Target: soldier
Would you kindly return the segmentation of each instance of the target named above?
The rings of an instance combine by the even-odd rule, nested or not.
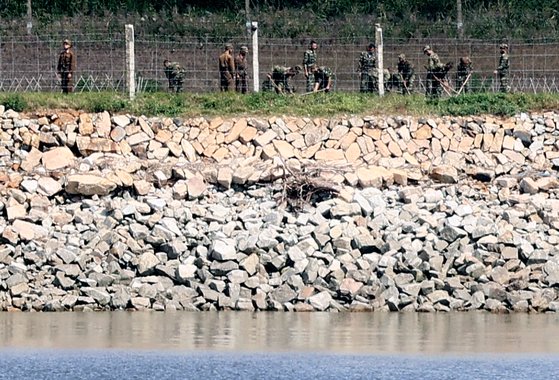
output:
[[[71,49],[71,43],[67,38],[63,42],[63,50],[59,56],[57,68],[57,75],[61,82],[62,93],[71,93],[73,90],[73,75],[75,71],[76,67],[76,59],[74,54]]]
[[[378,92],[378,77],[375,51],[376,47],[373,43],[370,43],[367,48],[367,51],[362,52],[359,59],[358,66],[358,70],[360,74],[360,92],[365,93]]]
[[[405,54],[400,54],[398,58],[397,71],[398,69],[398,84],[399,90],[403,95],[411,94],[413,84],[415,77],[415,72],[414,67],[406,58]]]
[[[178,93],[182,91],[183,86],[185,77],[185,71],[182,67],[178,62],[172,62],[168,60],[164,60],[164,73],[168,80],[169,86],[169,91]]]
[[[301,71],[301,67],[298,64],[294,67],[278,66],[274,66],[272,72],[267,74],[267,78],[263,85],[263,91],[275,89],[277,94],[290,94],[295,92],[295,88],[290,84],[290,79],[296,75]]]
[[[235,67],[234,60],[232,56],[233,48],[232,44],[226,44],[224,51],[219,57],[220,88],[221,91],[228,91],[232,90],[234,85],[235,71]]]
[[[313,92],[323,91],[325,92],[329,92],[332,86],[332,80],[333,72],[328,68],[323,66],[319,66],[315,64],[310,67],[310,70],[314,77]]]
[[[236,69],[235,82],[235,91],[243,94],[247,93],[248,89],[248,65],[247,61],[248,47],[246,46],[241,46],[239,53],[235,58],[234,64]]]
[[[441,77],[441,73],[444,68],[444,66],[441,62],[437,54],[433,51],[429,45],[426,45],[423,50],[423,52],[428,58],[428,64],[426,67],[427,71],[426,86],[426,95],[431,98],[436,98],[440,97],[441,93],[441,87],[444,76]]]
[[[306,88],[307,92],[313,91],[314,82],[314,78],[310,70],[311,66],[317,63],[317,53],[316,51],[318,46],[315,40],[310,42],[309,50],[305,51],[304,55],[303,64],[304,74],[306,78]]]
[[[509,48],[507,44],[504,43],[500,45],[500,55],[499,64],[498,68],[493,72],[498,75],[500,83],[500,92],[506,93],[510,92],[509,75],[509,59],[508,50]]]
[[[470,92],[470,87],[468,83],[472,73],[472,66],[471,59],[467,56],[463,56],[465,57],[461,57],[457,66],[456,79],[456,88],[459,94],[460,92],[466,93]]]

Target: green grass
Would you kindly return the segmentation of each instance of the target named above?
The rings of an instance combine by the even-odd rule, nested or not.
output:
[[[247,115],[260,116],[283,115],[315,117],[319,116],[328,117],[346,115],[411,115],[416,116],[439,115],[453,115],[458,116],[488,114],[502,116],[508,116],[521,112],[546,110],[559,108],[559,94],[501,94],[483,93],[471,94],[429,102],[423,95],[404,96],[396,94],[389,94],[384,97],[352,93],[319,93],[315,94],[282,96],[271,93],[263,93],[244,95],[234,93],[172,94],[159,92],[139,94],[135,100],[130,100],[123,94],[106,92],[104,93],[76,93],[68,95],[49,93],[0,93],[0,103],[17,111],[34,112],[49,110],[79,110],[89,112],[100,112],[106,110],[112,113],[127,113],[139,115],[179,117],[210,116],[228,116]]]

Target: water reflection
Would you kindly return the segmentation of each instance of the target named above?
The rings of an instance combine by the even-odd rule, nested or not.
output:
[[[109,312],[101,313],[0,313],[0,347],[69,348],[167,349],[172,350],[214,350],[260,352],[304,351],[366,354],[371,353],[428,353],[559,353],[559,340],[553,338],[559,333],[558,315],[550,314],[531,315],[527,314],[495,315],[484,313],[421,314],[417,313],[246,313],[233,312],[179,313],[148,313]]]

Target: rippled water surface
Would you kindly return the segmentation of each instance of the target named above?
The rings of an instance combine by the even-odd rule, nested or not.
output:
[[[109,313],[0,313],[0,379],[25,378],[187,378],[236,379],[339,378],[362,379],[425,378],[471,379],[482,378],[522,379],[555,378],[559,370],[559,317],[553,314],[531,315],[526,314],[496,315],[484,313],[451,313],[447,314],[339,313],[241,313],[237,312],[205,313],[139,313],[113,312]]]

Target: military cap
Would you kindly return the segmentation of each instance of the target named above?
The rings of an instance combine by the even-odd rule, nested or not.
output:
[[[376,45],[374,43],[370,43],[368,46],[369,49],[376,49]]]
[[[423,52],[425,52],[432,49],[431,48],[429,45],[425,45],[423,49]]]
[[[501,44],[500,44],[499,48],[502,49],[508,49],[508,44],[504,43],[503,43]]]
[[[248,47],[244,45],[240,47],[240,51],[242,52],[246,52],[244,53],[248,52]]]
[[[69,39],[65,39],[63,42],[63,44],[69,44],[67,45],[72,46],[71,41]]]
[[[227,43],[226,45],[225,43],[225,49],[227,50],[231,50],[233,49],[233,45],[231,43]]]
[[[398,59],[403,60],[407,59],[406,58],[405,54],[400,54],[398,57]]]

